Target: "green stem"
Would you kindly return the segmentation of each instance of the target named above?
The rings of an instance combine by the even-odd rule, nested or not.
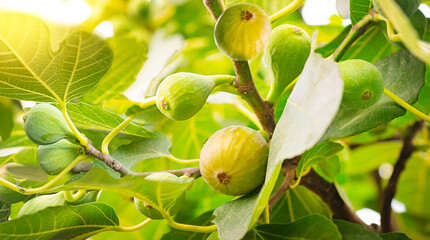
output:
[[[170,215],[163,213],[162,213],[164,218],[165,218],[169,225],[173,228],[184,231],[198,232],[201,233],[211,233],[217,230],[217,229],[216,225],[206,226],[201,226],[191,225],[179,223],[174,221]]]
[[[120,124],[107,135],[103,140],[101,148],[101,152],[104,154],[109,154],[108,146],[112,139],[120,132],[130,123],[141,113],[136,113],[138,114],[131,115]],[[143,109],[153,105],[156,103],[156,96],[144,99],[144,101],[139,103],[139,107]]]
[[[418,110],[406,102],[387,89],[384,88],[384,94],[387,96],[399,105],[419,118],[429,123],[430,123],[430,116],[427,115]]]
[[[66,105],[66,103],[61,103],[61,112],[63,113],[63,117],[64,117],[68,125],[71,129],[77,139],[79,140],[80,144],[86,148],[88,145],[88,141],[79,131],[73,123],[69,116],[67,112]]]
[[[199,163],[200,160],[198,159],[194,159],[186,160],[177,158],[171,155],[168,155],[164,156],[175,162],[183,164],[186,164]]]
[[[387,35],[390,40],[394,42],[401,42],[401,38],[399,34],[395,34],[393,26],[391,22],[392,21],[390,21],[381,15],[377,13],[376,15],[375,13],[374,19],[377,21],[383,21],[386,23],[387,29]]]
[[[101,148],[101,152],[104,154],[109,154],[108,146],[111,141],[116,135],[138,116],[137,114],[129,116],[127,119],[126,119],[108,134],[103,140]]]
[[[262,218],[264,224],[269,224],[270,222],[270,215],[269,206],[268,203],[264,210]]]
[[[212,76],[210,77],[215,77],[215,85],[218,86],[224,84],[233,84],[235,79],[235,77],[234,76],[226,75],[214,75],[216,76]]]
[[[43,192],[45,191],[55,184],[75,166],[80,162],[91,157],[84,155],[80,155],[62,171],[47,183],[40,187],[32,189],[18,188],[17,186],[2,178],[0,178],[0,184],[3,185],[12,190],[26,195],[30,195]]]
[[[62,192],[67,202],[74,202],[78,201],[83,198],[86,194],[86,190],[79,190],[75,193],[72,192],[75,192],[71,190],[67,190]]]
[[[269,20],[273,23],[277,21],[283,17],[288,15],[292,13],[298,9],[298,8],[304,4],[305,0],[295,0],[282,9],[277,12],[273,14],[269,17]]]
[[[336,50],[334,54],[334,59],[336,62],[340,61],[342,57],[348,49],[360,36],[364,34],[367,29],[374,20],[374,16],[377,10],[373,9],[372,9],[368,15],[367,15],[353,26],[348,34]]]
[[[209,11],[214,20],[216,21],[225,10],[226,9],[223,0],[203,0],[203,2],[206,7]]]

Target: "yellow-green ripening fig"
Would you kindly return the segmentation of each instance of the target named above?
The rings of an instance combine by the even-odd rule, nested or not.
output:
[[[53,144],[47,145],[39,145],[37,154],[38,156],[38,161],[40,165],[48,174],[52,175],[59,174],[63,170],[79,156],[79,155],[84,154],[84,149],[82,146],[75,144],[63,139]]]
[[[219,18],[216,24],[214,33],[216,45],[227,56],[236,60],[250,60],[252,59],[262,52],[269,38],[271,29],[271,23],[265,12],[257,5],[249,3],[239,3],[227,9],[222,14]]]
[[[200,169],[202,176],[208,185],[218,192],[227,195],[231,195],[235,196],[244,195],[250,192],[262,184],[265,176],[268,157],[268,152],[269,146],[265,138],[259,132],[247,127],[239,126],[232,126],[220,130],[216,132],[210,137],[201,150],[200,159]]]
[[[264,58],[268,68],[272,76],[272,82],[270,91],[268,96],[268,100],[271,104],[276,103],[281,96],[285,88],[295,79],[300,75],[309,56],[311,51],[311,40],[308,34],[302,29],[296,26],[285,24],[277,27],[272,31],[267,47],[264,52]]]
[[[190,73],[176,73],[169,76],[161,82],[156,94],[156,104],[159,110],[166,116],[173,120],[179,121],[188,119],[195,115],[202,108],[211,92],[216,86],[227,83],[231,83],[234,79],[234,76],[222,75],[213,75],[209,76]]]
[[[35,143],[41,145],[45,145],[54,143],[62,139],[66,138],[73,139],[74,137],[73,133],[70,128],[67,124],[60,110],[53,106],[45,103],[41,103],[43,104],[38,104],[31,108],[26,114],[24,121],[24,129],[28,137]]]
[[[25,199],[27,196],[15,191],[8,188],[6,186],[0,185],[0,201],[12,204],[13,203],[19,202]],[[22,166],[22,164],[14,163],[6,163],[0,167],[0,177],[14,184],[16,184],[16,180],[15,178],[12,174],[8,172],[7,168],[13,166]]]
[[[344,81],[344,91],[342,100],[342,104],[347,107],[357,109],[362,109],[367,108],[376,103],[380,99],[383,94],[384,88],[384,82],[382,74],[376,66],[366,61],[358,59],[351,59],[339,63],[339,68],[341,76]]]
[[[154,219],[164,219],[160,211],[157,210],[147,203],[136,198],[134,198],[135,205],[138,210],[144,215],[149,218]],[[176,201],[173,207],[169,210],[169,214],[170,216],[174,216],[182,207],[185,199],[185,191]]]

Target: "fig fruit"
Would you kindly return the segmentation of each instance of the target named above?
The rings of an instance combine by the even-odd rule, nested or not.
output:
[[[204,105],[209,95],[216,86],[226,83],[231,83],[234,79],[234,77],[225,75],[216,75],[208,76],[189,73],[176,73],[169,76],[163,80],[158,88],[156,95],[156,104],[159,110],[170,119],[179,121],[188,119],[195,115]]]
[[[0,201],[3,202],[10,203],[14,203],[19,202],[25,199],[27,196],[10,189],[2,185],[0,185]],[[16,182],[15,176],[8,172],[7,168],[11,166],[22,166],[21,164],[15,163],[9,163],[2,165],[0,168],[0,177],[10,182],[15,184]]]
[[[225,10],[219,18],[216,24],[214,32],[215,40],[217,47],[227,56],[236,60],[250,60],[257,56],[264,48],[269,38],[271,29],[271,23],[265,12],[257,5],[249,3],[238,3]]]
[[[382,96],[384,89],[384,81],[381,73],[376,66],[363,60],[357,59],[351,59],[339,63],[339,68],[341,76],[344,81],[344,89],[342,103],[344,106],[356,109],[364,109],[376,103]]]
[[[61,139],[74,137],[73,133],[70,128],[67,124],[60,110],[53,106],[48,104],[43,103],[36,105],[27,112],[24,121],[24,129],[28,137],[35,143],[41,145],[45,145],[55,143]]]
[[[223,194],[236,196],[243,195],[248,193],[263,183],[267,164],[269,146],[265,138],[259,132],[249,128],[241,126],[232,126],[220,130],[216,132],[210,137],[201,150],[200,159],[200,169],[202,176],[208,185],[218,192]]]
[[[394,0],[408,17],[412,16],[418,9],[421,3],[421,0]],[[379,2],[374,0],[373,2],[374,8],[375,6],[376,11],[385,17],[385,15],[380,7]]]
[[[72,162],[76,159],[76,157],[84,153],[84,149],[81,145],[74,144],[64,139],[53,144],[47,145],[39,145],[37,154],[38,156],[38,161],[40,165],[47,173],[51,175],[55,175],[61,172],[65,168]]]
[[[268,101],[272,103],[276,103],[286,87],[295,79],[300,75],[304,67],[305,63],[311,52],[311,39],[307,33],[302,29],[292,25],[285,24],[277,27],[272,31],[267,47],[264,52],[264,58],[272,76],[272,80],[271,89],[268,95]]]
[[[134,198],[135,205],[138,210],[144,215],[149,218],[154,219],[164,219],[160,211],[157,210],[147,203],[136,198]],[[181,208],[183,204],[185,197],[185,191],[176,201],[173,206],[169,211],[169,215],[172,216],[176,214]]]
[[[21,208],[18,214],[18,218],[19,217],[26,215],[32,214],[45,209],[49,207],[62,206],[66,205],[66,201],[62,192],[57,192],[59,193],[38,196],[26,202]]]

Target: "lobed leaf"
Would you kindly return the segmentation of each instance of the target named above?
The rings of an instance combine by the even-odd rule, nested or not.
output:
[[[47,25],[40,19],[34,16],[21,13],[6,13],[1,13],[0,20],[0,62],[0,96],[22,100],[29,100],[43,102],[53,102],[64,103],[83,95],[96,85],[110,67],[112,60],[112,51],[102,39],[95,35],[84,32],[77,32],[73,33],[63,40],[57,53],[51,50],[50,37]]]
[[[6,240],[14,240],[25,239],[29,240],[36,239],[69,239],[93,235],[101,230],[108,230],[119,225],[119,221],[113,209],[107,205],[102,203],[90,203],[76,206],[51,207],[30,215],[28,215],[15,219],[0,224],[0,238]]]

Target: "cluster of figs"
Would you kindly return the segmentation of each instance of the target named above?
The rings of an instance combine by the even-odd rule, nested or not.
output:
[[[271,77],[271,88],[266,100],[271,104],[277,104],[286,87],[300,75],[311,52],[311,39],[304,30],[296,26],[285,24],[271,30],[271,23],[266,13],[256,5],[248,3],[239,3],[225,10],[217,21],[214,33],[216,45],[227,56],[236,61],[249,61],[262,53]],[[207,184],[219,193],[235,196],[246,195],[263,183],[265,175],[269,148],[269,137],[267,133],[242,126],[231,126],[217,131],[207,141],[200,152],[200,171]],[[66,122],[60,110],[50,104],[37,104],[27,112],[24,123],[24,129],[28,137],[38,145],[38,160],[41,167],[49,174],[58,174],[77,157],[85,153],[85,149],[77,143],[74,134]],[[236,77],[227,75],[213,75],[209,76],[190,73],[175,73],[164,79],[159,86],[156,96],[156,104],[159,110],[170,119],[178,121],[189,119],[199,112],[207,100],[208,96],[218,87],[233,83]],[[364,109],[373,105],[381,98],[384,88],[383,76],[376,66],[363,60],[353,59],[338,63],[341,76],[344,81],[343,106],[354,109]],[[135,205],[146,216],[155,219],[163,219],[163,214],[143,201],[135,198]],[[26,196],[0,186],[0,201],[13,203],[24,200]],[[34,205],[39,205],[47,200],[40,197],[53,199],[58,205],[65,202],[62,196],[61,195],[40,196],[26,203],[27,204],[39,198]],[[174,215],[181,207],[185,197],[185,193],[169,208],[169,215]],[[8,164],[0,168],[0,176],[13,182],[16,178],[7,171]],[[148,175],[148,180],[160,181],[170,176],[158,176],[153,179]],[[411,3],[415,1],[399,0],[397,2]],[[26,207],[24,212],[31,212],[32,207]],[[97,194],[90,192],[92,201]],[[416,10],[417,6],[407,6]]]

